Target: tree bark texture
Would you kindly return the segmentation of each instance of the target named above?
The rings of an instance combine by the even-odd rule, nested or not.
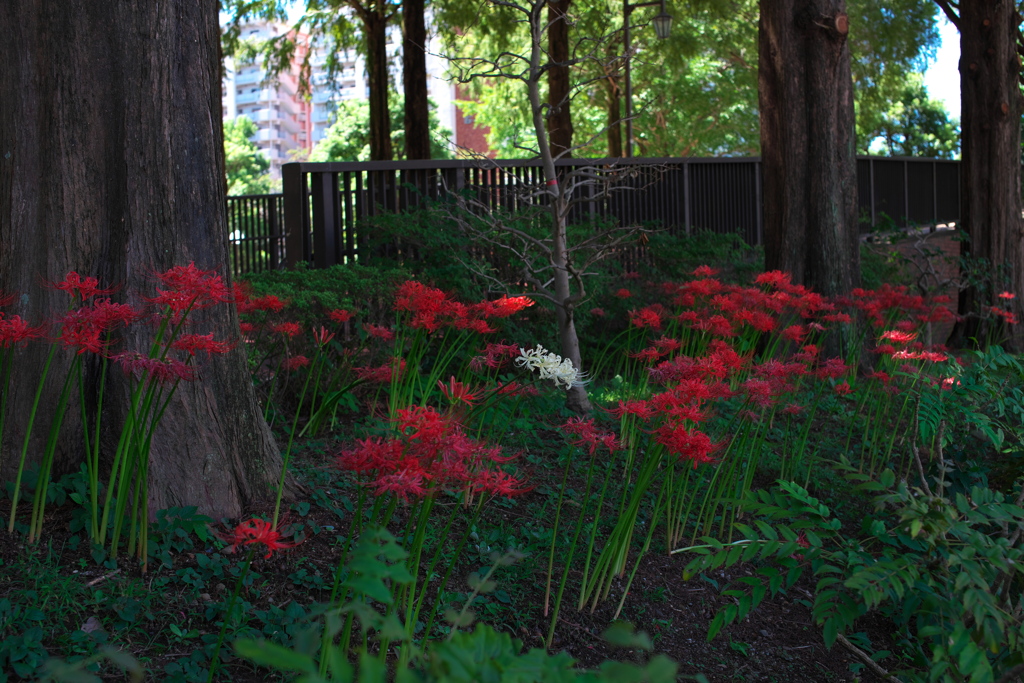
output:
[[[429,107],[426,62],[427,35],[424,18],[425,0],[403,0],[403,56],[404,114],[406,159],[431,159],[431,144],[429,124]]]
[[[803,284],[828,297],[848,293],[858,278],[858,238],[854,111],[849,49],[847,41],[848,25],[844,0],[762,0],[759,27],[759,92],[762,156],[764,234],[766,267],[791,273],[794,282]]]
[[[550,0],[548,4],[548,58],[551,64],[548,74],[548,99],[549,109],[547,120],[551,150],[555,158],[571,156],[570,150],[572,146],[573,128],[571,116],[571,90],[569,62],[570,56],[568,13],[571,0]]]
[[[974,339],[983,343],[988,335],[990,325],[976,315],[999,302],[994,296],[1005,289],[1015,293],[1017,297],[1012,303],[1019,318],[1024,287],[1024,231],[1020,185],[1020,127],[1022,104],[1019,83],[1021,68],[1017,52],[1018,28],[1021,21],[1013,2],[1006,0],[973,0],[960,3],[961,60],[960,65],[962,102],[961,225],[970,239],[961,242],[961,254],[971,260],[984,259],[992,269],[993,280],[990,286],[966,288],[960,295],[959,312],[967,317],[954,330],[953,343],[960,345]],[[1012,344],[1019,351],[1023,346],[1018,332]]]
[[[387,6],[384,0],[375,0],[360,12],[363,21],[364,35],[366,42],[366,64],[369,86],[369,113],[370,153],[372,161],[388,161],[393,159],[388,100],[387,36],[386,32],[388,20],[386,12]]]
[[[197,267],[224,273],[227,261],[218,14],[217,0],[102,3],[74,0],[58,3],[30,0],[0,6],[5,35],[0,44],[0,263],[0,289],[20,296],[6,311],[37,323],[64,314],[69,296],[46,286],[73,271],[120,287],[114,298],[141,306],[143,296],[155,296],[155,273],[194,261]],[[255,398],[242,347],[199,364],[200,381],[181,384],[153,440],[150,471],[151,509],[191,505],[212,516],[236,516],[259,500],[271,500],[281,458]],[[12,475],[47,348],[38,342],[18,351],[11,385],[0,475]],[[50,372],[28,457],[40,456],[72,351],[58,353]],[[104,454],[111,456],[126,408],[127,381],[119,369],[109,369],[104,415]],[[240,339],[237,316],[230,305],[197,312],[194,331],[229,340]],[[58,457],[58,469],[76,469],[82,455],[81,425],[73,396]],[[139,322],[121,335],[124,348],[146,350],[154,332]],[[92,360],[85,394],[95,397],[100,363]]]

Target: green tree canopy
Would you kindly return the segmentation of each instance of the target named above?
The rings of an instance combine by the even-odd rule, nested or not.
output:
[[[633,126],[637,153],[646,156],[699,156],[754,155],[760,152],[757,83],[757,50],[758,0],[670,0],[668,10],[674,17],[670,38],[660,42],[648,22],[658,10],[657,6],[632,12],[632,78],[635,119]],[[923,71],[938,44],[935,4],[913,0],[848,0],[852,65],[861,139],[876,127],[878,112],[888,112],[891,102],[902,101],[909,74]],[[576,0],[572,3],[574,56],[591,55],[574,68],[575,95],[572,103],[576,145],[592,139],[592,145],[577,156],[605,156],[609,150],[606,129],[613,100],[624,95],[622,48],[622,3],[616,0]],[[490,127],[489,141],[501,157],[524,157],[534,145],[525,96],[518,84],[477,79],[469,90],[474,101],[459,104],[479,125]],[[487,5],[447,43],[455,57],[496,55],[504,51],[522,54],[527,39],[500,9]]]
[[[335,111],[334,122],[310,154],[309,160],[317,162],[332,161],[365,161],[370,159],[369,102],[365,99],[349,99],[341,101]],[[401,95],[392,94],[389,101],[392,143],[396,159],[405,159],[405,136],[403,124],[404,100]],[[430,113],[431,147],[431,159],[447,159],[453,157],[447,142],[451,137],[451,132],[441,127],[436,112],[436,107],[431,106]]]
[[[232,121],[225,121],[223,125],[224,135],[225,166],[228,186],[227,195],[265,194],[271,191],[271,180],[268,174],[270,162],[250,139],[258,130],[256,124],[246,116],[240,116]]]
[[[860,114],[858,122],[858,153],[868,153],[869,149],[877,149],[880,143],[882,153],[889,156],[920,156],[952,159],[959,157],[960,141],[960,130],[958,121],[951,119],[943,103],[929,97],[920,74],[912,73],[906,78],[903,88],[884,110],[866,108]]]

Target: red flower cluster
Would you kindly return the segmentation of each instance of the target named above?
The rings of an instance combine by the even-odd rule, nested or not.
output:
[[[378,495],[391,493],[403,499],[433,494],[441,490],[465,490],[470,492],[509,496],[524,492],[520,481],[499,469],[497,465],[512,459],[501,456],[500,448],[488,446],[465,435],[460,425],[431,408],[418,406],[399,410],[394,420],[397,436],[389,438],[372,437],[359,441],[351,448],[343,449],[337,460],[339,467],[371,478],[370,484]]]
[[[246,546],[261,544],[268,550],[264,558],[270,558],[274,552],[284,549],[295,547],[296,543],[283,541],[281,533],[272,527],[270,523],[262,519],[254,518],[240,523],[232,530],[226,533],[216,533],[216,537],[230,544],[224,550],[230,553]]]
[[[110,358],[120,365],[125,373],[140,379],[144,379],[148,376],[151,380],[160,383],[171,383],[179,381],[193,381],[196,376],[194,367],[176,359],[161,359],[149,357],[137,352],[123,352]]]
[[[496,331],[486,322],[492,318],[506,318],[534,304],[533,300],[526,297],[502,297],[496,300],[467,305],[453,300],[440,289],[432,288],[415,281],[409,280],[400,285],[396,293],[395,310],[412,313],[409,326],[433,333],[445,327],[472,331],[483,334]]]
[[[173,319],[177,321],[189,311],[207,307],[220,303],[234,303],[234,295],[221,278],[212,271],[204,271],[195,267],[193,262],[186,266],[176,266],[161,274],[156,275],[158,279],[166,289],[157,288],[157,296],[146,300],[162,308],[167,308],[171,311]]]
[[[22,344],[31,339],[38,338],[42,333],[42,327],[30,327],[27,322],[19,316],[15,315],[5,318],[3,313],[0,311],[0,348],[8,348],[18,344]]]
[[[593,419],[578,417],[571,418],[561,426],[562,430],[572,436],[572,442],[579,446],[586,446],[590,455],[594,455],[599,446],[604,446],[611,454],[620,449],[622,445],[614,434],[598,432]]]
[[[64,347],[77,349],[78,355],[87,352],[102,353],[108,344],[107,333],[119,324],[127,325],[140,318],[141,314],[129,305],[111,303],[108,299],[96,300],[91,304],[71,311],[58,321],[61,325],[59,339]]]
[[[470,367],[476,372],[482,372],[485,367],[491,369],[499,369],[505,366],[521,354],[520,347],[516,344],[494,343],[489,343],[483,350],[480,355],[473,357],[470,362]]]
[[[232,349],[232,345],[227,342],[217,341],[213,339],[213,333],[207,335],[191,334],[182,335],[172,343],[172,347],[176,350],[185,351],[191,356],[195,356],[197,352],[205,352],[209,355],[226,353]]]
[[[93,277],[82,278],[77,272],[72,271],[68,273],[63,281],[51,285],[57,289],[66,292],[74,298],[80,298],[84,301],[96,295],[105,295],[111,293],[114,289],[101,289],[98,285],[98,280]]]

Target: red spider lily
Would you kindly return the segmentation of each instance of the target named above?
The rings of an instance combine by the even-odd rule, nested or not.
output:
[[[142,312],[127,304],[113,303],[107,298],[93,301],[91,314],[94,320],[102,329],[107,330],[118,324],[128,325],[142,317]]]
[[[8,348],[18,344],[23,344],[30,340],[41,336],[43,329],[42,327],[30,327],[27,322],[19,316],[15,315],[5,318],[3,313],[0,311],[0,348]]]
[[[994,314],[1003,318],[1006,323],[1010,325],[1014,325],[1018,322],[1016,316],[1013,312],[1002,309],[998,307],[991,307],[990,311]]]
[[[267,552],[264,558],[269,559],[275,551],[296,547],[297,543],[283,541],[281,533],[272,527],[270,523],[262,519],[254,518],[240,523],[232,530],[224,534],[215,532],[216,537],[230,544],[224,552],[232,553],[240,548],[256,544],[261,544],[266,548]]]
[[[798,404],[790,403],[783,407],[782,412],[789,415],[798,415],[804,411],[804,407]]]
[[[186,266],[176,266],[156,276],[167,289],[165,290],[157,289],[157,296],[146,300],[162,308],[169,308],[175,320],[179,320],[182,315],[191,310],[209,307],[218,303],[234,303],[233,294],[221,277],[212,271],[204,271],[195,267],[193,262]]]
[[[576,438],[571,440],[577,445],[586,445],[590,456],[594,454],[599,446],[603,446],[608,449],[609,453],[613,453],[621,448],[621,444],[615,435],[611,433],[603,433],[598,431],[593,419],[579,417],[571,418],[561,426],[562,430]]]
[[[346,323],[354,317],[353,313],[344,309],[336,309],[328,312],[328,317],[332,320],[338,323]]]
[[[767,285],[768,287],[781,288],[791,284],[791,276],[787,273],[776,270],[762,273],[755,278],[755,284],[762,285]]]
[[[523,385],[515,381],[510,381],[507,384],[499,381],[494,389],[495,393],[508,396],[535,396],[539,395],[539,391],[535,386],[529,385]]]
[[[287,306],[287,302],[281,300],[275,295],[267,295],[254,299],[251,303],[253,310],[259,310],[279,313]]]
[[[322,349],[336,336],[333,332],[328,332],[322,325],[318,330],[314,330],[313,333],[314,339],[317,345]]]
[[[692,273],[693,276],[701,278],[705,278],[712,277],[718,274],[719,270],[714,269],[707,265],[703,265],[696,268]]]
[[[675,339],[667,337],[661,337],[653,342],[654,345],[658,350],[661,355],[667,355],[679,350],[682,346],[681,342]]]
[[[395,336],[393,331],[387,328],[368,323],[363,325],[363,328],[369,336],[380,339],[386,342],[394,340]]]
[[[113,292],[114,288],[108,289],[101,289],[98,285],[98,279],[91,277],[82,278],[77,272],[72,271],[68,273],[64,280],[60,282],[52,284],[54,288],[66,292],[73,297],[79,297],[84,301],[98,294],[105,295]]]
[[[162,360],[145,356],[140,353],[128,351],[112,356],[111,359],[120,365],[125,374],[139,378],[143,378],[148,374],[151,380],[160,383],[167,383],[181,381],[193,381],[196,377],[194,368],[176,359],[168,359]]]
[[[182,335],[172,343],[172,347],[176,350],[185,351],[191,356],[195,356],[197,352],[204,351],[209,355],[226,353],[232,349],[233,345],[227,342],[213,340],[213,333],[206,335],[192,334]]]
[[[281,365],[285,371],[293,371],[303,367],[309,366],[310,362],[309,358],[303,355],[295,355],[284,360]]]
[[[522,481],[501,470],[483,470],[477,473],[471,484],[471,489],[478,493],[486,493],[496,496],[511,497],[532,491],[533,487],[522,487]]]
[[[618,298],[623,299],[632,298],[632,293],[627,288],[621,288],[613,294]]]
[[[651,306],[639,310],[629,311],[629,316],[630,324],[639,328],[645,328],[660,329],[662,325],[662,320],[661,316],[662,310],[660,306]]]
[[[516,344],[494,343],[490,343],[482,350],[482,355],[476,356],[471,360],[471,365],[475,366],[478,370],[484,367],[494,369],[498,369],[520,355],[520,347]]]
[[[836,379],[849,372],[849,366],[840,358],[830,358],[825,361],[824,365],[817,370],[818,377],[823,379],[827,378]]]
[[[908,344],[918,337],[916,333],[899,330],[890,330],[885,332],[881,335],[881,339],[890,341],[901,344]]]
[[[104,330],[96,321],[91,308],[81,308],[70,312],[60,320],[61,325],[59,340],[65,348],[75,348],[78,355],[88,352],[101,354],[108,343],[102,338]]]
[[[996,296],[1001,299],[1007,300],[1011,300],[1015,299],[1016,295],[1014,293],[1007,291],[1003,291]]]
[[[834,390],[837,395],[843,396],[848,395],[852,393],[852,389],[848,382],[843,382],[835,385]]]
[[[256,326],[251,323],[244,322],[240,322],[240,330],[243,334],[247,335],[252,334],[256,330]]]
[[[482,390],[472,391],[463,383],[458,381],[452,376],[447,384],[440,380],[437,383],[439,388],[446,399],[450,404],[461,403],[471,406],[475,404],[482,394]]]
[[[706,434],[698,430],[689,430],[683,427],[667,423],[655,430],[655,441],[663,445],[669,453],[677,455],[679,459],[691,462],[695,468],[700,464],[711,464],[715,462],[712,454],[721,444],[714,444]]]
[[[631,358],[639,360],[642,362],[653,362],[659,359],[662,355],[660,351],[655,347],[650,347],[637,352],[628,352],[627,355]]]
[[[410,495],[420,497],[428,494],[425,485],[427,478],[426,474],[421,470],[406,469],[398,472],[380,475],[371,483],[377,495],[383,495],[387,493],[392,493],[399,497],[403,502],[407,502]]]
[[[601,318],[606,316],[606,313],[603,308],[596,307],[598,308],[593,308],[589,311],[591,315]]]
[[[641,276],[639,272],[633,271],[629,271],[622,273],[621,277],[626,280],[639,280]]]
[[[793,325],[786,328],[780,333],[782,337],[796,344],[801,344],[803,341],[807,333],[806,329],[801,325]]]
[[[513,491],[516,482],[505,476],[479,474],[494,469],[496,464],[511,460],[501,456],[499,448],[487,446],[466,436],[456,421],[442,415],[432,408],[416,406],[398,411],[393,422],[400,436],[387,439],[369,439],[357,443],[355,448],[343,450],[338,460],[339,466],[373,476],[372,485],[378,494],[392,493],[405,500],[410,495],[427,495],[436,490],[448,487],[460,490],[470,490],[486,481],[494,491]]]
[[[943,362],[949,359],[949,356],[944,353],[933,351],[915,351],[901,350],[892,354],[892,358],[898,360],[922,360],[935,363]]]
[[[455,319],[454,324],[454,328],[469,330],[481,334],[486,334],[498,331],[493,328],[484,320],[471,318],[464,316],[460,316]]]
[[[0,307],[7,306],[15,300],[16,296],[14,293],[5,295],[1,290],[0,292]]]
[[[302,329],[298,323],[292,322],[283,322],[271,327],[271,331],[286,337],[295,337],[302,333]]]
[[[656,413],[656,409],[654,405],[644,400],[630,400],[626,401],[620,400],[616,408],[608,409],[608,412],[615,417],[620,419],[625,415],[633,415],[643,420],[650,420]]]
[[[487,317],[507,318],[535,304],[534,300],[525,296],[521,296],[511,297],[503,296],[496,300],[482,303],[481,312]]]
[[[818,346],[811,344],[802,346],[801,351],[792,356],[794,361],[810,365],[817,361],[820,353],[820,350]]]
[[[352,368],[356,375],[361,380],[375,383],[386,384],[391,382],[394,368],[393,362],[377,367]],[[398,371],[400,377],[404,372],[406,363],[403,358],[399,363]]]

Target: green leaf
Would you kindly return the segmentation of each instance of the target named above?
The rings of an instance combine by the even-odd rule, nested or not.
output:
[[[282,671],[305,673],[315,673],[317,668],[313,658],[264,639],[237,639],[233,645],[238,655],[256,664]]]
[[[648,651],[653,650],[653,644],[650,638],[646,633],[635,631],[632,625],[626,622],[619,621],[614,623],[606,629],[602,635],[603,639],[613,646],[634,649],[642,649]]]

